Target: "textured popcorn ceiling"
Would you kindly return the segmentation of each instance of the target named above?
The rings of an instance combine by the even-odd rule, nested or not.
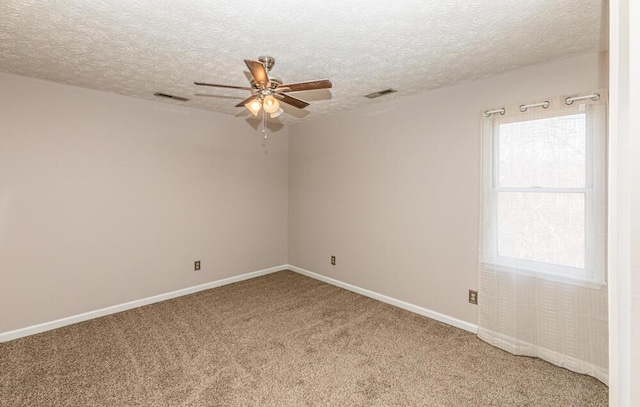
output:
[[[141,98],[194,107],[241,116],[246,110],[232,106],[249,95],[249,91],[196,87],[193,80],[247,86],[244,60],[268,54],[276,58],[276,64],[271,73],[287,82],[329,78],[335,86],[330,90],[292,94],[312,103],[304,110],[289,108],[280,120],[290,123],[381,101],[490,76],[512,69],[602,49],[605,28],[602,23],[603,0],[438,0],[385,1],[381,0],[268,1],[164,0],[57,0],[45,1],[3,0],[0,4],[0,71]],[[187,102],[177,102],[153,97],[156,91],[192,98]],[[366,99],[363,95],[391,87],[399,92],[374,100]],[[199,97],[194,93],[206,93],[215,96]]]

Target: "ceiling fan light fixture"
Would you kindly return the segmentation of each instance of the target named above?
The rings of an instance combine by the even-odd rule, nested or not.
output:
[[[258,114],[262,107],[262,104],[260,100],[256,98],[245,104],[245,106],[255,117]]]
[[[271,95],[269,95],[264,98],[263,107],[266,113],[273,114],[277,112],[280,108],[280,104],[278,100],[274,97]]]
[[[251,96],[236,104],[238,108],[245,107],[256,117],[262,109],[264,121],[267,117],[267,112],[273,118],[279,117],[284,111],[281,107],[283,103],[298,109],[304,109],[310,104],[287,93],[293,92],[308,91],[332,88],[332,83],[327,79],[314,80],[301,82],[287,83],[276,77],[270,77],[269,73],[275,62],[274,57],[261,56],[258,61],[246,59],[244,61],[250,73],[250,87],[210,83],[195,81],[194,85],[233,89],[246,90],[251,91]]]

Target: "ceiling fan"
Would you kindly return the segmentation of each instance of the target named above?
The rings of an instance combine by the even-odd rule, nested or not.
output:
[[[285,84],[281,79],[268,76],[268,72],[270,72],[275,63],[275,58],[268,56],[260,56],[257,61],[253,60],[244,60],[252,76],[250,83],[251,87],[215,84],[200,82],[194,82],[194,85],[246,90],[251,91],[251,96],[236,105],[236,107],[245,107],[256,117],[262,108],[263,112],[263,117],[265,121],[267,112],[271,118],[279,117],[284,111],[280,106],[280,101],[300,109],[306,108],[310,104],[287,93],[293,92],[332,88],[332,83],[327,79],[317,80]]]

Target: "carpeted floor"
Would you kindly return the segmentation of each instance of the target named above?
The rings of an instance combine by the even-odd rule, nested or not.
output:
[[[607,406],[608,388],[595,379],[558,368],[538,359],[510,355],[479,340],[473,334],[297,274],[285,271],[66,327],[0,345],[0,406],[354,406]]]

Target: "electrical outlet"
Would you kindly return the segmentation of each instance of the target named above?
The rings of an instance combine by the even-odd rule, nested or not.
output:
[[[478,302],[478,292],[473,290],[469,290],[468,299],[469,303],[478,305],[477,304]]]
[[[331,256],[331,265],[336,265],[336,258],[335,256]]]
[[[199,260],[194,262],[194,271],[198,271],[201,270],[201,260],[200,262]]]

